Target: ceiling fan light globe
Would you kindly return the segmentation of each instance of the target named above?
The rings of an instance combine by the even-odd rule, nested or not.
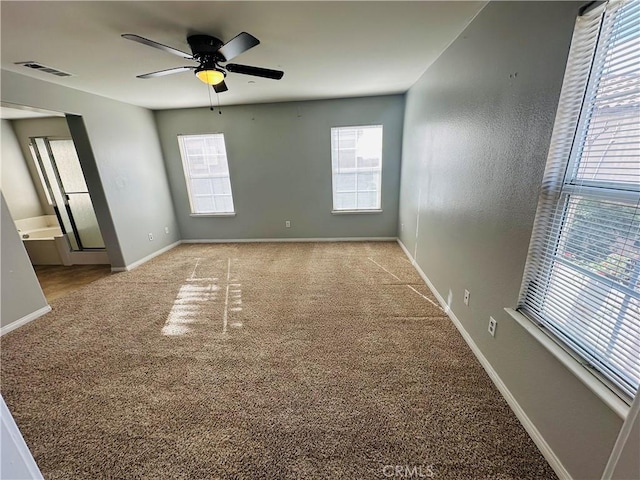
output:
[[[199,80],[209,85],[216,85],[222,82],[225,78],[224,72],[219,70],[211,69],[207,70],[205,69],[203,70],[199,70],[195,72],[195,74]]]

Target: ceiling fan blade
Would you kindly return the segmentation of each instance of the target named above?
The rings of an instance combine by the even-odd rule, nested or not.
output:
[[[259,67],[235,64],[228,64],[223,68],[226,68],[229,72],[255,76],[273,79],[278,80],[282,78],[284,74],[283,71],[267,69]]]
[[[224,62],[228,61],[246,51],[254,47],[260,43],[258,39],[246,32],[242,32],[222,46],[218,51],[218,52],[224,56]]]
[[[139,74],[136,78],[146,79],[150,78],[154,78],[177,73],[181,73],[187,71],[193,70],[197,67],[193,66],[185,66],[164,70],[158,71],[140,75]]]
[[[215,92],[217,93],[221,93],[229,90],[225,82],[223,81],[213,86],[212,86]]]
[[[159,43],[134,34],[122,34],[121,36],[126,39],[134,41],[140,43],[144,45],[150,46],[181,57],[187,59],[193,59],[193,56],[190,54],[173,48]]]

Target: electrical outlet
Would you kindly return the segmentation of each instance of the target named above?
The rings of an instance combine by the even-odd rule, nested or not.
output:
[[[465,289],[464,294],[464,304],[467,306],[469,306],[470,297],[470,293],[469,291]]]
[[[285,221],[285,226],[286,228],[290,228],[291,226],[291,222],[288,220]]]
[[[169,227],[167,226],[165,226],[165,234],[169,234]]]
[[[490,317],[489,325],[488,328],[488,332],[492,335],[490,336],[495,337],[495,334],[497,326],[497,321],[492,317]]]
[[[148,235],[149,241],[153,241],[154,238],[152,233],[149,233]]]

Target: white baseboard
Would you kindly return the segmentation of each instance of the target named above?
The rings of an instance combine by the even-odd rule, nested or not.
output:
[[[126,265],[126,267],[112,267],[111,271],[115,273],[118,272],[130,271],[137,267],[158,256],[174,248],[182,243],[181,241],[177,241],[150,254],[137,261],[130,264]]]
[[[14,321],[7,325],[0,328],[0,336],[1,336],[11,331],[32,321],[42,316],[51,311],[51,307],[47,305],[19,319]]]
[[[506,401],[516,416],[556,474],[560,480],[572,480],[571,476],[534,424],[530,419],[489,362],[464,328],[462,324],[455,314],[449,307],[446,302],[426,275],[422,270],[400,239],[397,239],[398,243],[416,270],[430,289],[470,348]]]
[[[263,238],[241,239],[192,239],[182,240],[182,243],[188,244],[199,243],[256,243],[279,242],[354,242],[377,241],[396,241],[397,237],[339,237],[335,238]]]

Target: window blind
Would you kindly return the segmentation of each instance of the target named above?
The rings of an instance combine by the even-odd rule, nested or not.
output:
[[[570,351],[623,398],[635,396],[640,382],[640,2],[624,0],[609,2],[577,18],[557,112],[520,296],[519,309]]]
[[[204,135],[179,135],[178,139],[187,183],[187,187],[192,213],[197,214],[215,214],[234,213],[234,208],[225,143],[223,134],[208,134]]]
[[[382,124],[372,126],[336,127],[331,129],[333,206],[333,210],[376,210],[381,208],[382,143]]]

